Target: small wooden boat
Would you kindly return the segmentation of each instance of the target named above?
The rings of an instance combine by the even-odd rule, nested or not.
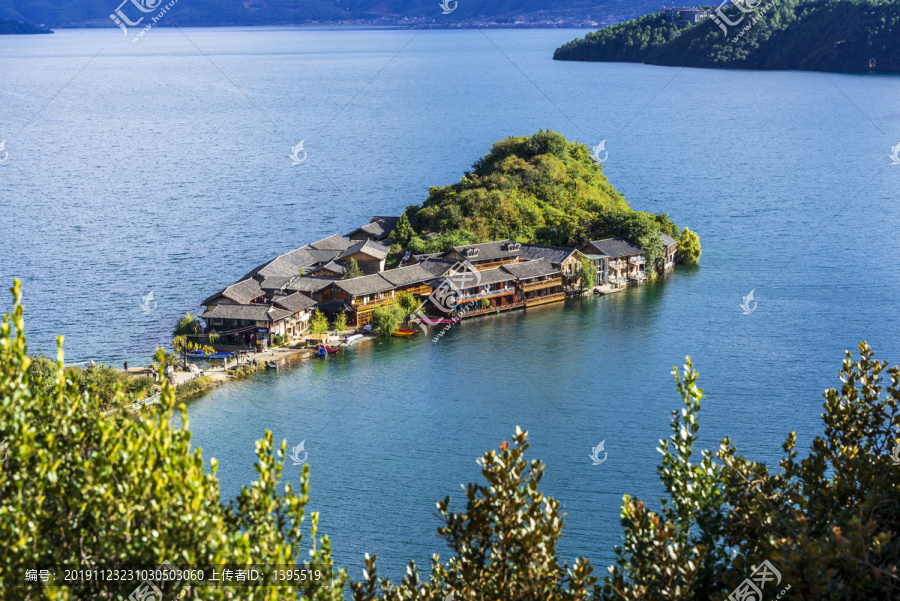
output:
[[[392,333],[393,336],[398,337],[410,337],[419,332],[417,330],[398,329]]]
[[[338,349],[333,348],[325,346],[326,345],[321,345],[317,346],[320,356],[324,350],[327,355],[337,354],[338,353]]]
[[[360,334],[345,337],[344,342],[344,344],[349,345],[353,344],[355,342],[364,338],[364,336]]]
[[[265,363],[266,369],[272,370],[276,370],[278,369],[278,365],[276,362],[272,361],[266,361]]]

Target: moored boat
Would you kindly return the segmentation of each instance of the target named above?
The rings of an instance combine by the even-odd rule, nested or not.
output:
[[[410,337],[416,334],[419,331],[417,330],[398,329],[392,333],[393,336],[398,337]]]

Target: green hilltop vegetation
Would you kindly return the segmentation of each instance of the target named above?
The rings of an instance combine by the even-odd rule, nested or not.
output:
[[[756,10],[748,13],[740,23],[728,29],[728,35],[711,19],[679,28],[657,13],[605,28],[568,43],[557,49],[553,57],[557,60],[621,62],[640,62],[659,65],[722,68],[767,69],[792,69],[822,71],[857,72],[869,70],[869,59],[876,59],[875,72],[900,72],[900,47],[896,44],[900,31],[900,3],[892,0],[756,0]],[[730,3],[722,13],[734,23],[744,14]],[[745,0],[745,7],[753,6],[753,0]]]
[[[567,141],[561,134],[551,131],[542,131],[532,136],[507,138],[494,144],[489,154],[478,160],[457,184],[429,188],[429,196],[422,206],[410,206],[405,214],[413,229],[408,232],[399,226],[392,242],[404,246],[416,254],[443,252],[451,247],[499,239],[510,239],[525,243],[578,247],[591,240],[613,237],[624,237],[641,246],[648,253],[648,260],[661,258],[663,250],[660,232],[678,238],[682,232],[667,216],[635,211],[609,181],[585,144]]]

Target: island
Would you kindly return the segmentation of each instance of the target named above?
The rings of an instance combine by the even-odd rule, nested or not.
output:
[[[0,19],[0,35],[42,34],[51,34],[55,32],[45,27],[41,27],[30,23],[17,21],[12,19]]]
[[[849,72],[900,72],[900,50],[894,42],[900,31],[900,4],[883,0],[842,0],[834,2],[821,2],[817,0],[744,0],[736,4],[724,4],[716,8],[665,8],[637,19],[604,28],[561,46],[555,51],[554,59],[568,61],[629,62],[686,67]]]

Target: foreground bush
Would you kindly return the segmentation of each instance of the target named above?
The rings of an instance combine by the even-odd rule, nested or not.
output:
[[[196,599],[275,600],[305,599],[339,601],[344,577],[333,573],[328,537],[317,538],[317,515],[312,513],[312,541],[304,546],[301,526],[308,501],[308,466],[304,466],[298,493],[289,483],[279,488],[285,446],[275,449],[270,431],[257,444],[259,478],[226,506],[220,500],[215,461],[207,474],[200,450],[191,451],[185,406],[180,407],[184,428],[175,430],[171,425],[175,402],[174,392],[165,382],[161,404],[134,419],[119,413],[104,419],[91,392],[82,392],[63,370],[61,340],[54,387],[32,391],[18,281],[13,289],[14,307],[0,328],[0,441],[5,441],[8,455],[0,470],[0,599],[126,599],[135,587],[94,581],[84,588],[23,587],[25,566],[159,566],[166,560],[179,569],[210,565],[242,566],[312,562],[324,577],[298,588],[230,585],[167,591],[165,599]],[[136,401],[119,390],[115,395],[117,407]]]
[[[841,389],[825,391],[824,435],[814,439],[809,457],[798,459],[793,432],[782,446],[786,454],[777,473],[771,473],[765,464],[743,458],[730,440],[724,439],[716,455],[704,450],[698,460],[693,459],[702,391],[697,386],[697,375],[688,360],[683,377],[676,372],[677,386],[686,407],[673,415],[671,440],[662,443],[663,458],[659,473],[668,494],[659,513],[650,511],[643,503],[626,495],[622,518],[626,543],[617,552],[618,560],[597,596],[604,600],[724,600],[766,561],[781,574],[780,583],[768,582],[761,598],[772,599],[788,586],[790,599],[841,600],[900,600],[900,466],[890,455],[900,455],[900,413],[900,369],[875,360],[870,348],[862,342],[858,362],[848,353],[840,373]],[[890,383],[883,387],[885,373]]]
[[[448,561],[442,564],[438,555],[433,556],[430,579],[423,581],[414,562],[409,565],[406,578],[398,586],[376,576],[375,557],[367,556],[363,582],[353,585],[354,601],[402,601],[427,601],[444,599],[452,593],[454,601],[587,600],[595,580],[589,562],[579,558],[571,569],[560,563],[555,550],[562,533],[563,521],[558,502],[537,492],[544,466],[537,460],[526,461],[524,454],[528,447],[527,435],[517,428],[513,447],[504,442],[499,452],[489,451],[479,460],[487,485],[468,484],[465,511],[457,513],[450,511],[450,497],[436,505],[445,524],[438,530],[454,554]]]

